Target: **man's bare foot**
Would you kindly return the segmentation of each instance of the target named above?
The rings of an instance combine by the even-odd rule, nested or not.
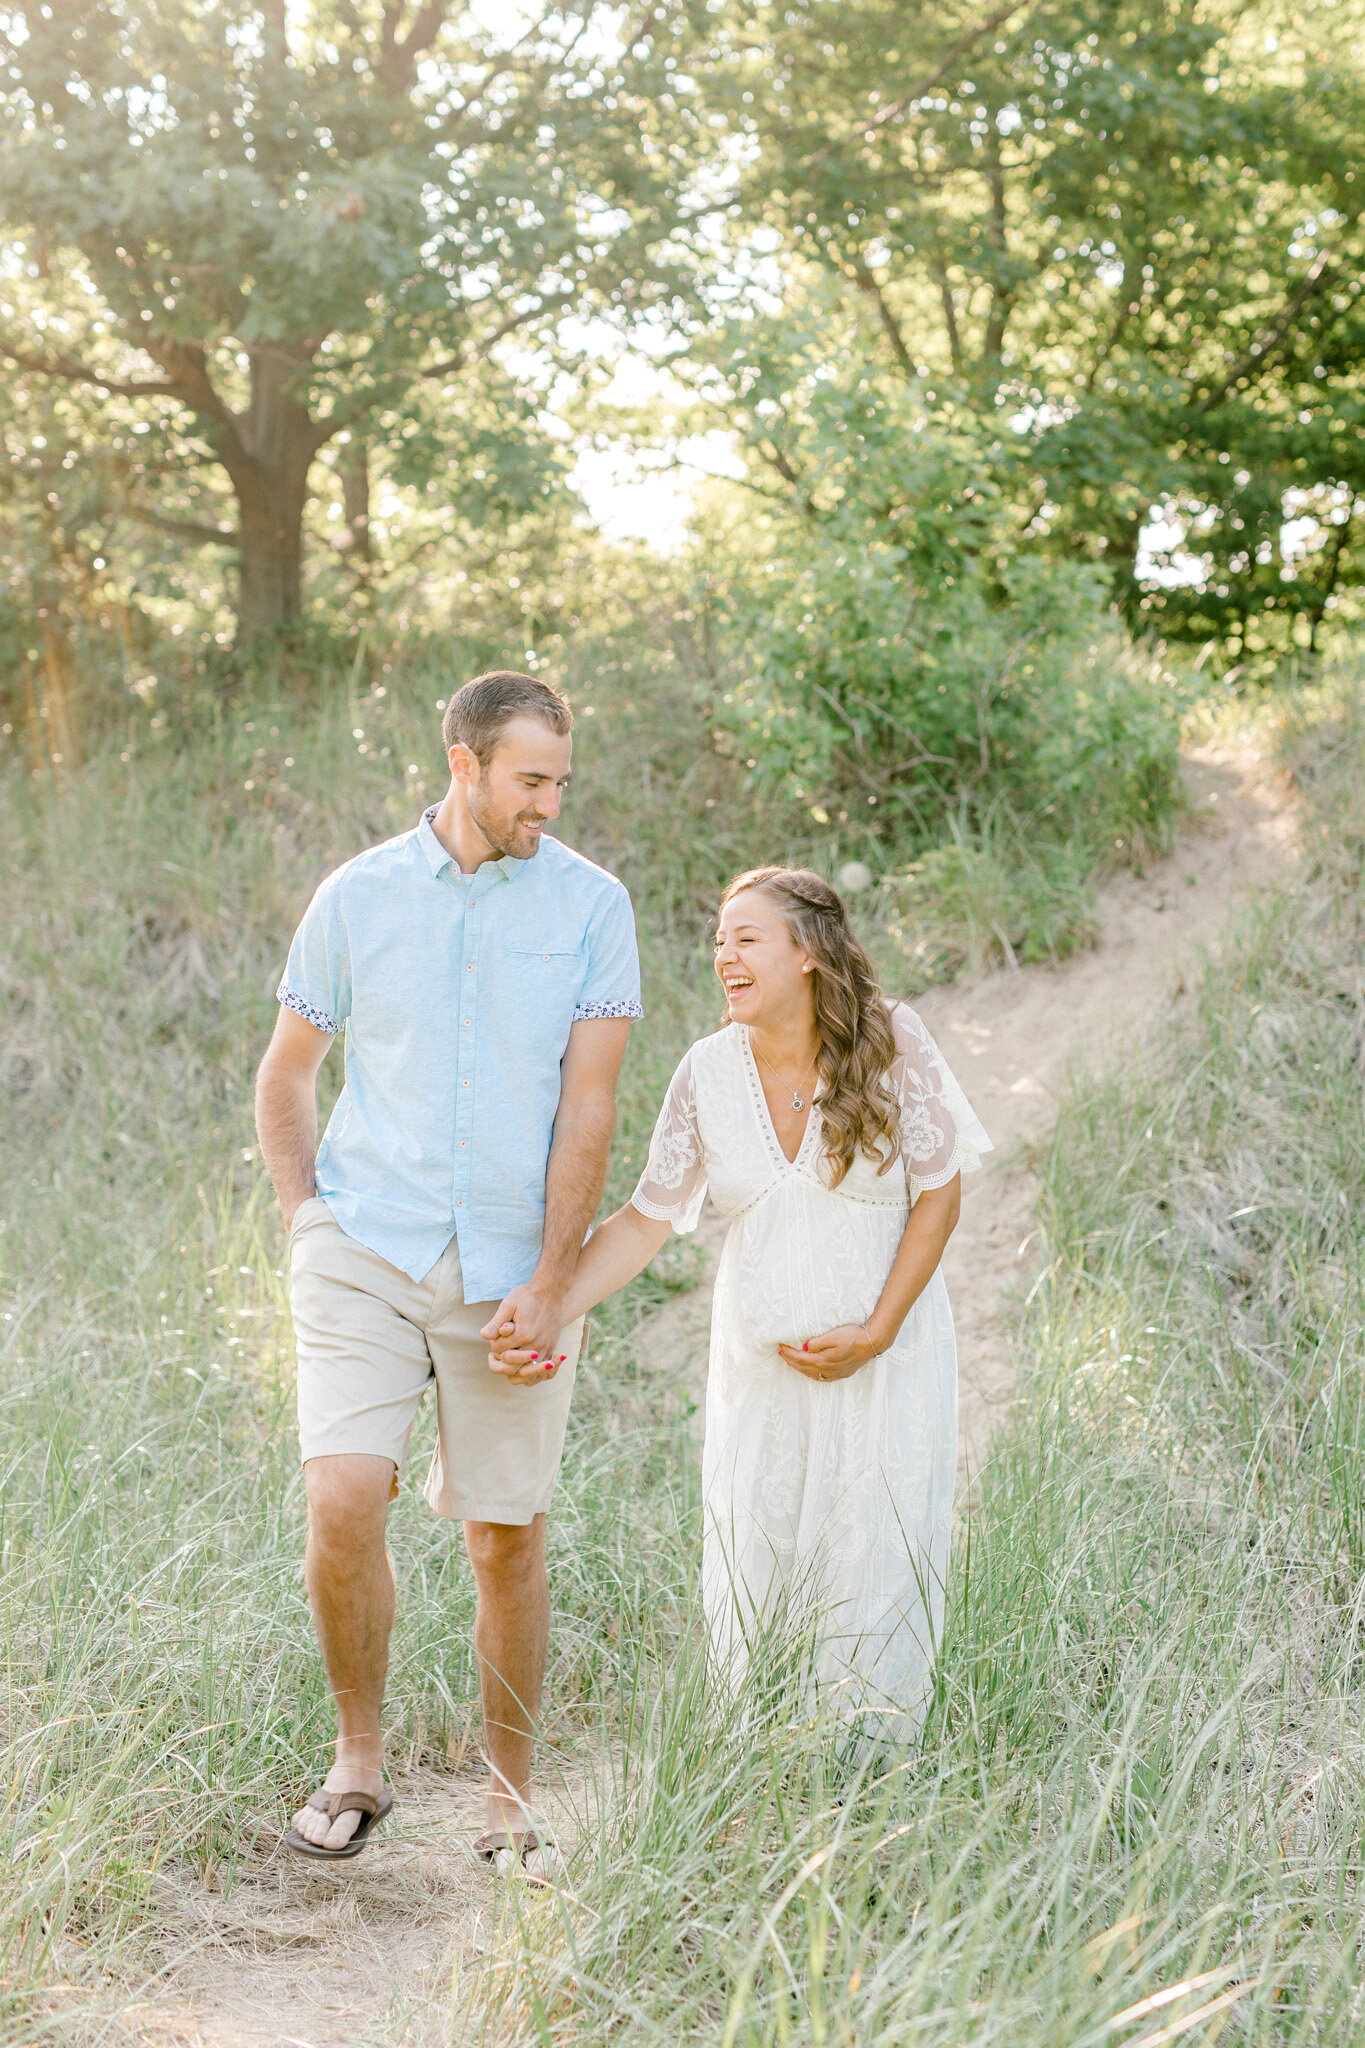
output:
[[[384,1786],[382,1743],[376,1738],[339,1738],[336,1746],[338,1759],[325,1778],[323,1788],[328,1791],[360,1791],[377,1798]],[[341,1849],[351,1838],[364,1816],[354,1811],[344,1812],[333,1822],[322,1811],[305,1805],[293,1817],[293,1827],[304,1840],[327,1849]]]

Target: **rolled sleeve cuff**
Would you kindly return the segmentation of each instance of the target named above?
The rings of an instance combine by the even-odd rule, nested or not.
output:
[[[332,1036],[338,1035],[340,1027],[335,1019],[326,1012],[309,1003],[301,996],[282,983],[276,992],[277,1000],[282,1006],[290,1009],[318,1030]]]
[[[623,1018],[635,1020],[642,1019],[644,1014],[642,1004],[637,1000],[622,1000],[620,1001],[594,1002],[582,1004],[575,1008],[572,1017],[573,1022],[590,1020]]]

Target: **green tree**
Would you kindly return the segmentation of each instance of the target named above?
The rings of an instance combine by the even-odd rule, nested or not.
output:
[[[507,381],[507,346],[545,342],[568,314],[642,308],[680,283],[664,242],[680,182],[679,121],[659,55],[613,37],[596,0],[564,6],[513,42],[491,35],[454,0],[324,0],[287,10],[283,0],[69,0],[9,8],[0,30],[0,216],[19,240],[25,269],[0,316],[0,352],[29,374],[80,386],[126,413],[130,403],[165,446],[164,460],[140,464],[132,504],[181,540],[225,548],[236,565],[239,635],[248,639],[300,610],[306,508],[320,451],[342,436],[352,557],[362,566],[367,549],[367,463],[391,449],[411,473],[420,451],[441,471],[440,414],[457,419],[470,380]],[[512,489],[523,420],[501,442]]]
[[[702,98],[734,140],[750,292],[734,288],[708,348],[690,351],[763,473],[797,510],[821,504],[802,407],[805,333],[784,392],[772,358],[772,331],[753,315],[773,264],[782,264],[788,317],[799,330],[816,310],[830,323],[832,360],[856,328],[871,379],[891,378],[975,417],[981,468],[1013,504],[1014,532],[1048,551],[1105,561],[1131,614],[1157,603],[1190,631],[1244,634],[1269,608],[1319,618],[1363,528],[1351,513],[1365,485],[1361,288],[1365,113],[1353,10],[1310,1],[1287,25],[1271,12],[1169,0],[1049,0],[1020,7],[896,0],[791,0],[758,5],[736,3],[694,20],[690,65]],[[1184,524],[1205,571],[1190,588],[1163,594],[1139,587],[1139,540],[1154,508],[1166,507]],[[1313,524],[1302,572],[1285,574],[1278,540],[1287,507]],[[778,240],[765,268],[751,254],[759,226]]]

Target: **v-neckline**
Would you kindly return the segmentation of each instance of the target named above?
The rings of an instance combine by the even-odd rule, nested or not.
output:
[[[818,1115],[818,1105],[813,1096],[807,1112],[805,1127],[796,1152],[790,1159],[783,1147],[772,1116],[750,1041],[749,1027],[741,1024],[739,1031],[744,1060],[760,1121],[771,1144],[784,1169],[792,1170],[800,1167]]]

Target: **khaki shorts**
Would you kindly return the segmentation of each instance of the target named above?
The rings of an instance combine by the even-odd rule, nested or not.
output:
[[[488,1342],[478,1334],[498,1302],[466,1303],[457,1244],[454,1239],[431,1272],[418,1282],[342,1231],[322,1198],[314,1196],[297,1210],[290,1232],[290,1300],[298,1353],[298,1408],[302,1459],[359,1453],[388,1457],[401,1474],[417,1409],[433,1379],[437,1390],[438,1444],[423,1493],[435,1512],[451,1518],[524,1525],[547,1509],[556,1484],[583,1327],[581,1319],[561,1333],[557,1348],[568,1355],[552,1381],[516,1387],[488,1367]]]

